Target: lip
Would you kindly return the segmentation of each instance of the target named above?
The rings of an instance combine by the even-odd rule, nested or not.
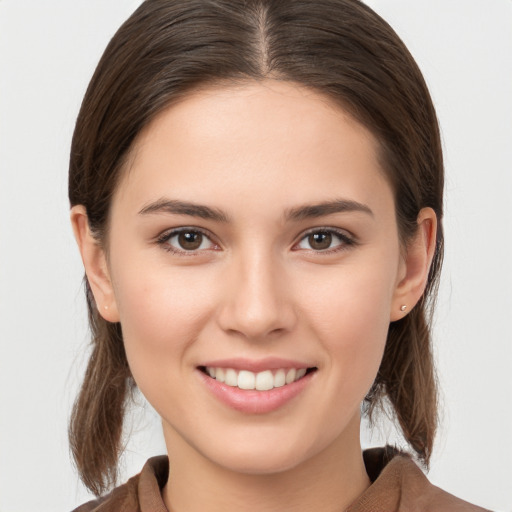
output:
[[[237,358],[206,361],[199,366],[221,368],[231,368],[239,371],[242,370],[247,370],[256,373],[267,370],[288,369],[294,368],[298,369],[303,368],[311,368],[317,366],[314,364],[293,360],[272,357],[256,360],[241,358]]]
[[[220,402],[237,411],[247,414],[266,414],[277,410],[284,406],[300,394],[311,382],[317,372],[315,371],[309,373],[300,379],[290,384],[280,387],[265,391],[251,390],[243,390],[236,387],[232,387],[218,381],[197,368],[196,371],[203,383],[208,389]],[[239,369],[248,369],[247,365],[241,367],[220,365],[218,360],[215,363],[207,366],[228,367]],[[304,365],[292,366],[289,367],[302,368],[307,367]],[[259,363],[252,366],[254,368],[260,368]],[[275,369],[265,365],[264,369]],[[288,366],[278,366],[275,368],[285,368]]]

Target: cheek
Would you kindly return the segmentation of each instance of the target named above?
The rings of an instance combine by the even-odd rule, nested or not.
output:
[[[382,262],[364,266],[364,271],[360,272],[356,267],[340,269],[338,273],[334,273],[319,286],[318,275],[308,288],[316,292],[302,295],[303,311],[313,332],[310,334],[320,341],[328,357],[328,363],[333,378],[338,379],[348,395],[364,397],[374,380],[380,364],[385,346],[389,326],[391,302],[393,294],[394,274]]]
[[[396,265],[391,264],[394,260],[390,258],[388,264],[384,261],[375,261],[375,259],[341,266],[337,269],[325,269],[323,275],[318,272],[314,272],[303,278],[295,293],[300,297],[302,309],[310,315],[312,324],[327,332],[329,338],[340,336],[340,340],[360,336],[362,342],[365,333],[386,331],[389,323],[391,305],[396,277]]]
[[[168,382],[172,374],[177,378],[186,362],[188,349],[198,337],[211,314],[213,302],[207,291],[210,287],[205,279],[200,276],[193,278],[188,272],[170,272],[168,268],[163,268],[149,272],[137,272],[128,265],[118,271],[116,277],[115,294],[121,322],[126,353],[133,376],[141,390],[145,395],[146,379],[149,387],[153,381]],[[199,288],[200,281],[207,287]]]

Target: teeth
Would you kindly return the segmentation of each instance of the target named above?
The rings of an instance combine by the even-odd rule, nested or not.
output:
[[[226,384],[233,387],[237,387],[238,385],[238,376],[235,370],[231,369],[227,369],[225,375],[225,384]]]
[[[273,389],[274,385],[274,378],[271,371],[267,370],[268,371],[259,372],[256,376],[255,389],[262,391],[267,390]]]
[[[295,379],[297,380],[305,376],[307,370],[306,368],[302,368],[302,369],[297,370]]]
[[[244,370],[239,372],[238,377],[238,388],[248,390],[255,389],[255,383],[256,377],[254,373],[247,371]]]
[[[285,370],[281,369],[279,370],[278,370],[274,376],[274,387],[281,387],[285,385],[286,383],[286,375]]]
[[[296,369],[291,369],[287,372],[285,380],[286,384],[290,384],[290,383],[294,382],[296,375]]]
[[[217,368],[213,377],[217,380],[221,382],[225,382],[225,378],[226,378],[225,374],[225,370],[221,368]]]
[[[230,368],[223,368],[207,367],[206,370],[211,377],[232,387],[237,387],[244,390],[255,390],[264,391],[290,384],[305,376],[307,369],[305,368],[279,369],[275,371],[267,370],[257,373],[245,370],[236,371]]]

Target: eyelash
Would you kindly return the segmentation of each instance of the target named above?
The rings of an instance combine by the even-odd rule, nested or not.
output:
[[[358,245],[356,239],[345,231],[330,227],[316,227],[303,234],[298,242],[293,246],[296,247],[310,236],[316,234],[329,234],[339,239],[340,243],[334,247],[322,250],[308,249],[304,249],[317,254],[325,255],[334,254],[346,250],[352,246]]]
[[[203,251],[213,249],[192,250],[178,249],[169,244],[169,241],[173,238],[183,233],[187,233],[200,234],[208,240],[215,246],[219,246],[212,240],[212,236],[206,231],[196,227],[185,227],[181,228],[175,229],[163,233],[157,238],[156,243],[160,245],[165,250],[179,256],[197,256]]]
[[[214,249],[197,249],[193,250],[177,249],[168,243],[171,239],[183,233],[189,233],[200,234],[210,241],[214,246],[218,247],[218,244],[212,240],[212,235],[200,228],[194,227],[183,227],[162,233],[155,242],[168,252],[181,256],[196,256],[206,250],[216,250]],[[304,249],[315,253],[324,255],[337,253],[348,249],[349,247],[357,245],[356,239],[345,232],[331,227],[317,227],[303,234],[298,242],[294,244],[292,250],[296,251],[301,249],[294,249],[311,235],[323,233],[332,235],[339,239],[340,243],[334,247],[322,250],[308,249]]]

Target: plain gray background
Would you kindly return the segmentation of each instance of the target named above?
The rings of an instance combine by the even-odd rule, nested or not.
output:
[[[69,225],[66,178],[68,153],[73,126],[86,85],[110,36],[140,2],[132,0],[0,0],[0,512],[69,510],[89,498],[72,470],[66,438],[67,418],[84,366],[88,338],[81,282],[82,268]],[[446,258],[435,332],[435,346],[443,395],[443,420],[429,477],[434,483],[465,499],[499,511],[512,511],[512,326],[512,2],[508,0],[374,0],[369,2],[396,30],[409,47],[424,72],[438,110],[445,148],[446,170]],[[134,416],[132,438],[123,462],[125,476],[137,473],[148,456],[164,452],[158,420],[148,405]],[[362,432],[366,444],[381,444],[388,433],[394,439],[386,424],[372,435]]]

